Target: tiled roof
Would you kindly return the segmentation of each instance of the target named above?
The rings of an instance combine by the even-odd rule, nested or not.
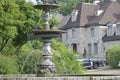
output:
[[[62,29],[65,29],[73,27],[85,26],[87,24],[90,17],[91,16],[95,15],[94,14],[94,9],[98,8],[97,7],[97,5],[89,3],[90,4],[85,3],[82,3],[78,4],[79,5],[75,8],[78,10],[79,10],[76,21],[74,22],[72,22],[71,17],[69,19],[66,25],[63,26]]]
[[[60,29],[66,29],[74,27],[85,27],[91,25],[105,25],[109,22],[114,23],[120,19],[120,11],[119,7],[120,9],[120,4],[115,1],[112,1],[108,0],[103,2],[102,2],[98,4],[88,3],[83,3],[77,4],[79,5],[75,8],[79,11],[77,17],[77,18],[75,22],[72,22],[71,17],[69,19],[65,25],[61,27],[63,28]],[[99,16],[95,16],[95,11],[97,10],[103,10],[103,11]]]
[[[111,36],[105,36],[101,39],[105,42],[112,41],[115,41],[120,40],[120,35],[115,35]]]
[[[120,4],[115,1],[104,1],[104,2],[99,4],[100,8],[98,9],[103,10],[103,13],[101,15],[97,16],[93,16],[94,18],[89,21],[89,24],[96,24],[94,23],[98,24],[105,25],[109,22],[114,23],[118,20],[120,19],[120,11],[119,7],[120,9]]]
[[[65,24],[66,26],[67,21],[69,20],[70,16],[68,15],[69,16],[64,16],[61,21],[59,25],[58,24],[58,29],[61,29]]]

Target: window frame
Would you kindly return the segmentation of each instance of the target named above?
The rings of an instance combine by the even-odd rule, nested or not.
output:
[[[98,54],[98,43],[94,43],[94,54]]]
[[[75,32],[76,32],[75,28],[73,28],[72,31],[72,38],[75,38],[76,34]]]
[[[112,29],[113,25],[114,24],[110,23],[108,24],[107,25],[108,29],[107,27],[107,36],[112,36],[113,34],[113,27]]]
[[[92,53],[92,44],[90,43],[88,43],[88,54],[91,55]]]
[[[120,23],[119,23],[116,25],[116,35],[120,35]],[[119,25],[119,26],[118,25]],[[118,27],[119,27],[119,28]]]
[[[90,36],[93,37],[95,36],[95,29],[96,28],[92,27],[90,29]]]

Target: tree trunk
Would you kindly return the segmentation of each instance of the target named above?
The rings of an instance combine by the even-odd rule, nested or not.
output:
[[[3,50],[9,40],[9,38],[3,38],[2,41],[0,48],[0,52]]]

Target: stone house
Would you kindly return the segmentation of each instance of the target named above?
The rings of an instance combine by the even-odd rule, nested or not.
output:
[[[66,30],[66,33],[63,33],[62,36],[62,41],[71,49],[76,52],[77,52],[78,57],[82,57],[80,56],[86,53],[87,57],[93,57],[101,59],[106,59],[106,53],[108,48],[114,44],[120,44],[120,4],[115,0],[108,0],[101,2],[98,0],[94,0],[93,3],[79,3],[76,8],[72,11],[71,15],[64,17],[62,21],[62,26],[59,27],[59,29],[64,30]],[[64,21],[65,20],[67,21]]]

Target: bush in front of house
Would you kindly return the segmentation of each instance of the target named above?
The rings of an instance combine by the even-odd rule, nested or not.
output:
[[[108,65],[109,65],[113,68],[119,68],[118,64],[120,60],[120,45],[116,45],[112,46],[112,47],[108,49],[107,57],[107,61]]]
[[[18,73],[18,69],[16,61],[17,60],[15,56],[8,56],[0,55],[0,74],[14,74]]]
[[[55,64],[57,72],[57,74],[75,74],[73,75],[78,74],[82,74],[84,71],[82,65],[77,61],[76,54],[72,51],[67,48],[64,44],[59,41],[53,40],[52,43],[51,47],[52,46],[53,57],[53,61]]]

